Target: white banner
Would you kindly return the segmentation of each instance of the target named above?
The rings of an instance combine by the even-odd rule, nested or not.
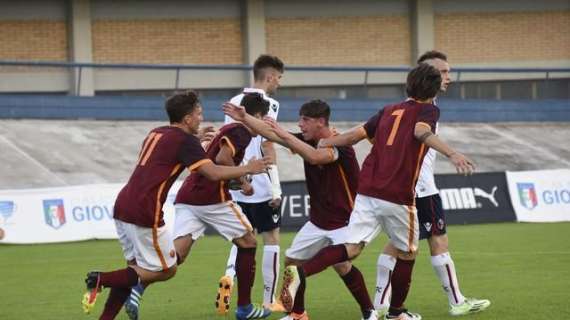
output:
[[[79,186],[41,189],[0,190],[0,236],[3,232],[4,237],[0,239],[0,243],[43,243],[75,241],[93,239],[117,239],[113,218],[113,208],[117,194],[124,184],[97,184]],[[169,225],[173,223],[173,199],[182,182],[177,182],[170,191],[164,207],[165,217],[165,222]]]
[[[512,204],[517,216],[517,220],[523,222],[547,222],[570,221],[570,169],[561,169],[559,170],[527,171],[515,172],[507,172],[506,175]]]

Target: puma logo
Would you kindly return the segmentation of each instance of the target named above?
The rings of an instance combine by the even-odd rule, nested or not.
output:
[[[495,207],[498,207],[499,205],[495,198],[495,193],[499,187],[495,186],[492,189],[491,193],[488,193],[482,189],[478,188],[474,188],[474,195],[488,199]]]

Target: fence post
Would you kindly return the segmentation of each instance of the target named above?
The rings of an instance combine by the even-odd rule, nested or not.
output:
[[[80,92],[81,87],[82,73],[82,66],[79,66],[77,82],[75,94],[73,94],[77,96],[81,95],[81,90]]]
[[[178,66],[176,69],[176,75],[175,86],[175,90],[178,90],[179,86],[180,69]]]

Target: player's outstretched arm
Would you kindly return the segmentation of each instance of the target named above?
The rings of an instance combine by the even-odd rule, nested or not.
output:
[[[235,120],[241,122],[255,132],[261,135],[267,139],[285,146],[288,147],[283,140],[278,137],[273,131],[270,126],[265,123],[261,120],[254,117],[246,113],[244,106],[238,106],[228,102],[223,104],[223,112]]]
[[[415,127],[414,134],[417,139],[425,144],[429,147],[434,149],[447,157],[453,164],[455,166],[458,173],[467,175],[472,174],[475,169],[474,163],[464,155],[454,150],[436,135],[432,133],[429,125],[422,123],[417,123]]]
[[[339,157],[332,148],[315,148],[302,141],[284,129],[271,118],[266,117],[264,122],[270,125],[276,135],[284,141],[292,151],[300,155],[305,160],[313,165],[326,164],[334,161]]]
[[[366,132],[363,126],[359,124],[359,126],[353,128],[348,131],[338,135],[325,139],[321,139],[319,143],[319,147],[322,148],[338,146],[346,146],[353,145],[366,138],[367,138]]]
[[[217,165],[212,162],[206,163],[198,167],[197,171],[209,179],[214,181],[221,180],[228,180],[238,178],[245,175],[250,174],[257,174],[265,172],[270,163],[269,159],[263,158],[258,160],[254,158],[245,165],[236,167],[230,166]]]

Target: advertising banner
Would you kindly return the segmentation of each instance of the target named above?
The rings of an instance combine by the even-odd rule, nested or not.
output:
[[[547,222],[570,221],[570,169],[531,171],[509,172],[506,173],[512,204],[516,213],[518,221],[525,222]]]
[[[93,239],[117,239],[113,218],[113,208],[115,199],[123,184],[96,184],[79,186],[54,188],[36,189],[4,190],[0,191],[0,227],[3,232],[4,236],[0,243],[44,243],[74,241]],[[172,202],[181,183],[177,182],[170,191],[165,208],[165,223],[172,224],[173,210]]]
[[[470,176],[466,176],[455,174],[444,174],[435,176],[436,184],[440,190],[440,194],[442,201],[442,206],[445,211],[448,224],[461,224],[482,223],[503,222],[516,221],[516,217],[509,197],[509,193],[504,172],[492,172],[488,173],[477,173]]]

